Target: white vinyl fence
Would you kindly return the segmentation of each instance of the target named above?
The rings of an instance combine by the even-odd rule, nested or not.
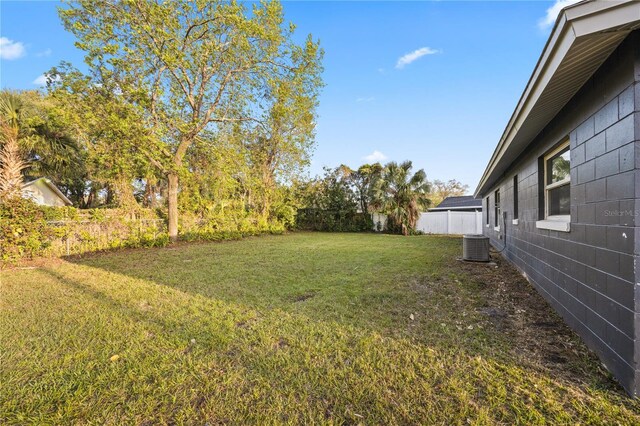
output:
[[[483,234],[482,221],[482,212],[441,211],[435,212],[426,212],[421,214],[416,227],[418,231],[430,234]],[[378,213],[373,213],[372,217],[374,224],[373,231],[380,231],[386,229],[386,223],[387,219],[386,215]]]
[[[443,211],[430,212],[422,213],[417,224],[417,230],[425,233],[436,234],[482,234],[482,212]]]

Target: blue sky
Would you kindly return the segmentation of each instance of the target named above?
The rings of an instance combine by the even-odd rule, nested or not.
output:
[[[319,40],[325,51],[324,72],[325,87],[320,101],[316,148],[310,171],[312,175],[322,172],[322,166],[336,166],[342,163],[355,167],[372,159],[387,161],[412,160],[416,168],[423,168],[430,179],[457,179],[474,189],[541,53],[558,10],[572,0],[555,1],[393,2],[284,2],[286,19],[297,24],[297,35],[301,40],[310,33]],[[73,46],[74,37],[62,28],[56,12],[57,2],[21,2],[1,1],[0,6],[0,87],[15,89],[34,89],[41,74],[64,59],[81,68],[83,54]]]

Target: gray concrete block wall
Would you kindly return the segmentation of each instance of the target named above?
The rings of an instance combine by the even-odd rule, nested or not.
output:
[[[483,228],[495,247],[502,248],[506,240],[504,255],[518,267],[565,320],[600,357],[612,373],[630,393],[640,395],[640,287],[634,284],[640,281],[635,266],[640,250],[640,140],[640,33],[636,31],[627,38],[580,91],[530,145],[500,182],[487,193],[490,198],[489,220],[490,226]],[[571,157],[571,232],[562,232],[536,228],[536,221],[541,220],[539,159],[568,137],[570,141]],[[500,188],[501,208],[509,216],[499,231],[494,230],[494,191]],[[518,174],[519,217],[517,226],[512,224],[513,200],[513,177]]]

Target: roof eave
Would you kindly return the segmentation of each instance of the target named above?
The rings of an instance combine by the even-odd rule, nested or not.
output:
[[[465,210],[478,209],[482,209],[482,205],[478,205],[473,206],[455,207],[439,207],[429,208],[428,211],[434,211],[455,210]]]
[[[48,179],[45,179],[45,183],[60,197],[67,206],[71,206],[73,203],[61,192],[59,188]]]
[[[627,35],[631,30],[628,25],[634,22],[640,22],[640,4],[629,0],[611,2],[595,2],[591,1],[578,3],[563,9],[556,21],[550,37],[547,42],[521,97],[497,145],[474,193],[474,197],[482,197],[490,188],[498,177],[493,175],[497,165],[501,163],[505,153],[525,122],[532,109],[540,99],[547,86],[578,39],[594,34],[600,34],[613,29],[627,26],[622,32]],[[607,19],[600,19],[603,12],[607,12]],[[616,45],[610,49],[615,49]]]
[[[74,205],[60,190],[51,180],[45,177],[42,177],[25,183],[22,185],[22,189],[23,189],[40,181],[42,181],[60,198],[61,198],[66,205],[69,206]]]

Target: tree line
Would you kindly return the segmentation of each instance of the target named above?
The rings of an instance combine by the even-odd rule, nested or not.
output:
[[[365,165],[354,171],[344,166],[309,181],[304,174],[314,147],[318,100],[323,84],[321,76],[323,51],[311,35],[301,39],[295,36],[295,25],[285,23],[282,5],[276,1],[253,4],[219,1],[169,2],[114,2],[102,0],[72,1],[59,10],[63,26],[77,38],[77,46],[85,52],[86,73],[65,62],[47,72],[47,91],[1,91],[0,96],[0,197],[4,202],[15,197],[26,178],[48,176],[79,207],[157,208],[167,218],[169,238],[177,239],[179,226],[191,220],[221,228],[243,220],[258,227],[276,223],[292,226],[297,209],[310,208],[388,212],[398,230],[405,233],[415,226],[416,214],[434,200],[437,183],[429,184],[423,171],[411,174],[411,162]],[[463,193],[466,188],[454,182],[455,190]]]
[[[372,230],[375,225],[372,221],[370,213],[382,213],[388,216],[387,226],[389,231],[406,235],[414,231],[421,212],[440,203],[445,197],[463,195],[469,188],[454,179],[447,182],[437,180],[430,182],[423,168],[414,172],[411,160],[399,163],[391,161],[385,165],[379,163],[365,164],[355,169],[342,165],[335,168],[324,168],[324,175],[295,185],[296,198],[303,209],[312,210],[315,221],[319,219],[324,223],[335,223],[335,218],[349,218],[356,223],[348,223],[347,230]]]

